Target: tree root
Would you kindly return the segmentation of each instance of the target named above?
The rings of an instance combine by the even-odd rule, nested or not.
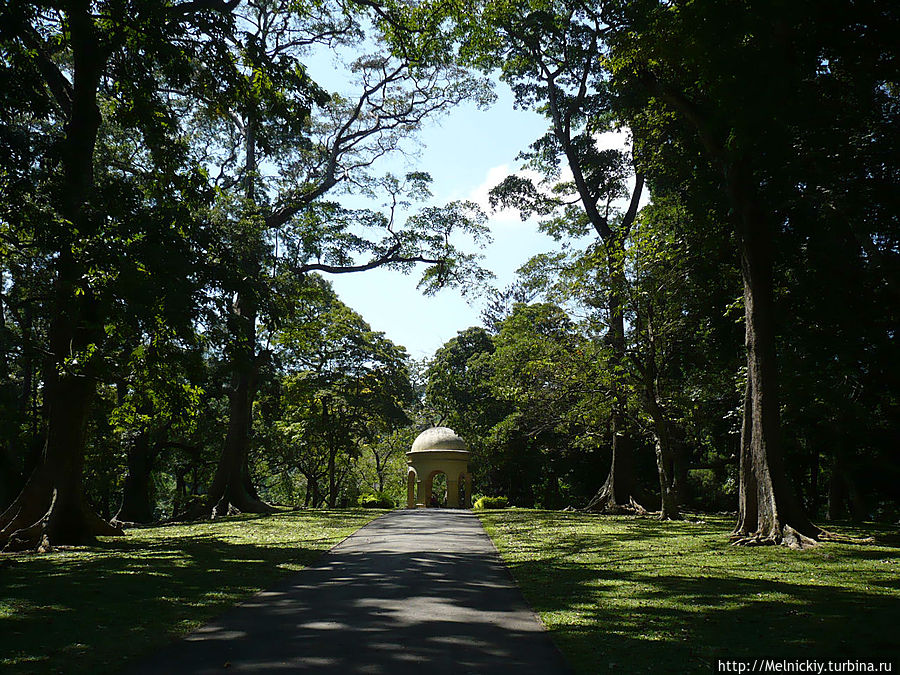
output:
[[[3,528],[0,532],[0,541],[3,545],[3,552],[35,551],[41,553],[51,552],[57,544],[70,544],[77,545],[94,543],[96,536],[120,536],[124,534],[121,528],[104,520],[83,502],[69,511],[59,502],[59,492],[55,487],[49,490],[49,503],[38,494],[26,492],[30,486],[36,491],[36,483],[27,487],[13,505],[3,515]]]
[[[236,499],[227,495],[222,497],[211,510],[211,517],[214,519],[225,516],[231,516],[245,513],[252,514],[270,514],[276,512],[275,508],[259,499],[256,499],[249,495],[238,495]]]
[[[668,514],[664,517],[661,510],[660,512],[653,512],[661,522],[676,521],[683,520],[683,515],[679,512],[672,514]]]
[[[0,536],[8,532],[3,552],[16,552],[28,550],[35,550],[39,553],[46,553],[52,550],[49,538],[45,532],[57,501],[58,491],[53,488],[49,507],[44,515],[36,522],[28,526],[15,529],[20,522],[27,519],[27,511],[23,507],[0,534]]]
[[[842,543],[864,545],[875,544],[877,539],[873,536],[863,537],[853,537],[846,535],[841,535],[825,530],[821,530],[821,535],[819,536],[819,540],[837,543]]]
[[[738,531],[732,533],[731,538],[732,546],[759,546],[782,545],[794,550],[803,550],[818,546],[819,542],[815,538],[809,537],[799,532],[789,525],[785,525],[780,528],[774,528],[771,532],[746,534]]]
[[[237,495],[225,495],[212,504],[207,499],[195,501],[179,513],[164,521],[168,523],[191,522],[237,515],[242,514],[270,514],[278,511],[273,506],[248,494],[242,494],[239,490]]]
[[[633,515],[648,515],[649,513],[645,508],[632,497],[629,497],[628,502],[623,504],[616,503],[611,493],[605,491],[593,499],[583,510],[585,512],[590,512],[614,515],[628,514]]]
[[[194,522],[211,518],[211,510],[208,506],[205,500],[197,500],[192,502],[179,512],[162,521],[167,524],[172,523]]]

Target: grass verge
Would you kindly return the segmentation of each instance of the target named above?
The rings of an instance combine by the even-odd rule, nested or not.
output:
[[[732,520],[715,516],[695,516],[687,521],[663,523],[647,518],[514,509],[478,514],[524,593],[577,673],[714,672],[717,660],[762,659],[857,661],[893,661],[895,672],[900,662],[900,539],[896,530],[874,525],[863,531],[848,527],[834,528],[837,533],[858,537],[875,533],[875,545],[828,543],[800,553],[781,547],[732,547],[728,541]]]
[[[191,630],[222,611],[291,572],[296,571],[383,511],[353,510],[284,512],[269,516],[241,516],[208,522],[130,530],[124,538],[104,538],[96,548],[73,547],[46,555],[0,555],[0,671],[7,673],[101,673],[119,670],[127,661]]]

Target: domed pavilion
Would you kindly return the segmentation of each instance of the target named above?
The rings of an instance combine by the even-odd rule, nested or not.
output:
[[[433,498],[434,478],[442,473],[446,476],[447,490],[446,506],[452,508],[469,508],[471,504],[471,475],[468,470],[468,462],[470,454],[464,441],[452,429],[445,427],[433,427],[422,432],[415,440],[410,451],[406,453],[408,464],[408,508],[421,508],[435,505]]]

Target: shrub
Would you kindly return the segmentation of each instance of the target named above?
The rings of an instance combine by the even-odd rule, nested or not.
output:
[[[499,509],[508,508],[508,499],[505,497],[480,497],[474,504],[472,508],[475,510]]]
[[[392,498],[383,493],[378,493],[374,494],[369,494],[360,496],[357,503],[360,507],[367,508],[385,508],[390,509],[395,507],[395,504]]]

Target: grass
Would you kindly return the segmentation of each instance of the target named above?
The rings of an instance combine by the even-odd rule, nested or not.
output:
[[[195,628],[222,611],[291,572],[296,571],[383,511],[355,510],[286,512],[268,516],[241,516],[210,522],[130,530],[124,538],[103,538],[98,547],[73,547],[46,555],[0,555],[0,673],[102,673],[120,670],[127,661]]]
[[[873,525],[863,532],[847,526],[834,531],[855,537],[876,534],[876,544],[827,543],[800,553],[781,547],[742,548],[728,545],[731,519],[703,515],[679,522],[662,523],[648,518],[513,509],[501,512],[483,512],[478,515],[528,599],[577,673],[713,672],[717,659],[890,660],[900,666],[900,539],[896,530]]]

